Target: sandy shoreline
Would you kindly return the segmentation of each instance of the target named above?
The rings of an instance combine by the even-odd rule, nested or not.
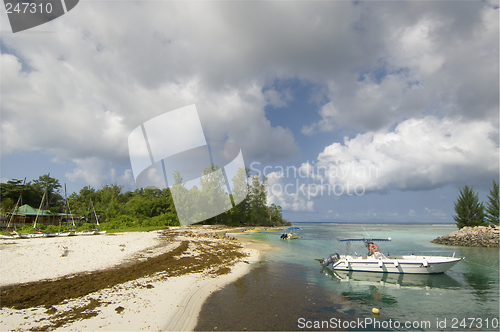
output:
[[[260,249],[266,249],[253,242],[238,241],[224,236],[216,236],[221,228],[190,227],[164,232],[125,233],[114,235],[0,241],[0,285],[2,289],[2,306],[9,301],[11,284],[35,282],[30,289],[34,290],[47,284],[60,285],[61,289],[84,278],[100,278],[111,287],[98,287],[96,291],[52,305],[50,300],[41,300],[38,306],[1,307],[0,330],[106,330],[110,331],[139,330],[168,330],[185,331],[194,329],[202,305],[211,293],[232,282],[249,271],[251,263],[258,261],[260,257]],[[112,284],[116,280],[126,280],[128,273],[135,265],[143,268],[158,264],[156,272],[146,276]],[[66,257],[62,257],[63,247],[68,247],[70,251]],[[39,281],[64,277],[60,282]]]

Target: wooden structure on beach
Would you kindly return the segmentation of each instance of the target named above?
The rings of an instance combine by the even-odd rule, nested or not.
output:
[[[58,225],[62,222],[66,222],[66,216],[71,217],[71,215],[64,213],[53,213],[48,210],[39,210],[34,208],[27,204],[20,206],[16,211],[5,213],[5,217],[0,222],[0,229],[6,229],[10,221],[10,227],[13,228],[21,227],[27,224],[32,224],[38,216],[37,223],[48,225]],[[73,215],[73,218],[77,217]]]

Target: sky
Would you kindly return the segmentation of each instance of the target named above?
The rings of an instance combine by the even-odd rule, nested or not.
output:
[[[73,192],[89,185],[97,188],[111,184],[122,185],[125,191],[137,189],[128,150],[128,136],[135,128],[158,115],[195,104],[208,142],[235,142],[241,149],[245,164],[253,174],[268,176],[269,203],[281,205],[285,219],[297,221],[453,222],[454,203],[463,185],[473,186],[482,201],[486,201],[494,179],[499,180],[499,1],[172,1],[95,1],[81,1],[68,13],[48,23],[13,34],[5,9],[0,10],[0,87],[1,159],[0,180],[34,178],[49,173]]]

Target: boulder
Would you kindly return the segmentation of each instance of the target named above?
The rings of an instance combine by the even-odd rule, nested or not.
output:
[[[465,227],[449,234],[435,239],[431,241],[433,243],[456,246],[488,247],[499,247],[499,242],[500,226],[477,226],[475,227]]]

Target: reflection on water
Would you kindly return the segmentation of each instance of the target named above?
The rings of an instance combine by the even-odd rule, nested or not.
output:
[[[498,268],[499,266],[499,258],[498,249],[494,248],[461,248],[460,250],[467,258],[463,265],[463,277],[465,281],[473,290],[472,292],[475,296],[478,302],[487,302],[491,300],[491,292],[498,288],[499,274]]]
[[[302,317],[308,320],[355,319],[372,315],[352,305],[343,297],[333,292],[324,289],[308,282],[302,277],[307,269],[300,265],[274,262],[269,264],[264,263],[253,269],[246,275],[240,278],[235,282],[212,294],[203,305],[195,331],[219,330],[240,331],[246,330],[255,331],[263,330],[268,331],[294,331],[298,329],[298,319]]]
[[[342,295],[349,299],[349,300],[358,302],[365,305],[376,305],[382,303],[386,305],[396,305],[398,302],[396,297],[380,292],[380,289],[374,286],[368,286],[367,290],[361,291],[352,287],[347,291],[342,292]]]
[[[369,285],[377,287],[414,288],[420,288],[424,289],[429,288],[456,288],[460,287],[460,283],[450,276],[446,274],[407,274],[385,273],[381,273],[350,271],[334,271],[329,268],[323,268],[322,273],[332,278],[332,280],[339,282],[343,282],[358,283],[362,285]]]

